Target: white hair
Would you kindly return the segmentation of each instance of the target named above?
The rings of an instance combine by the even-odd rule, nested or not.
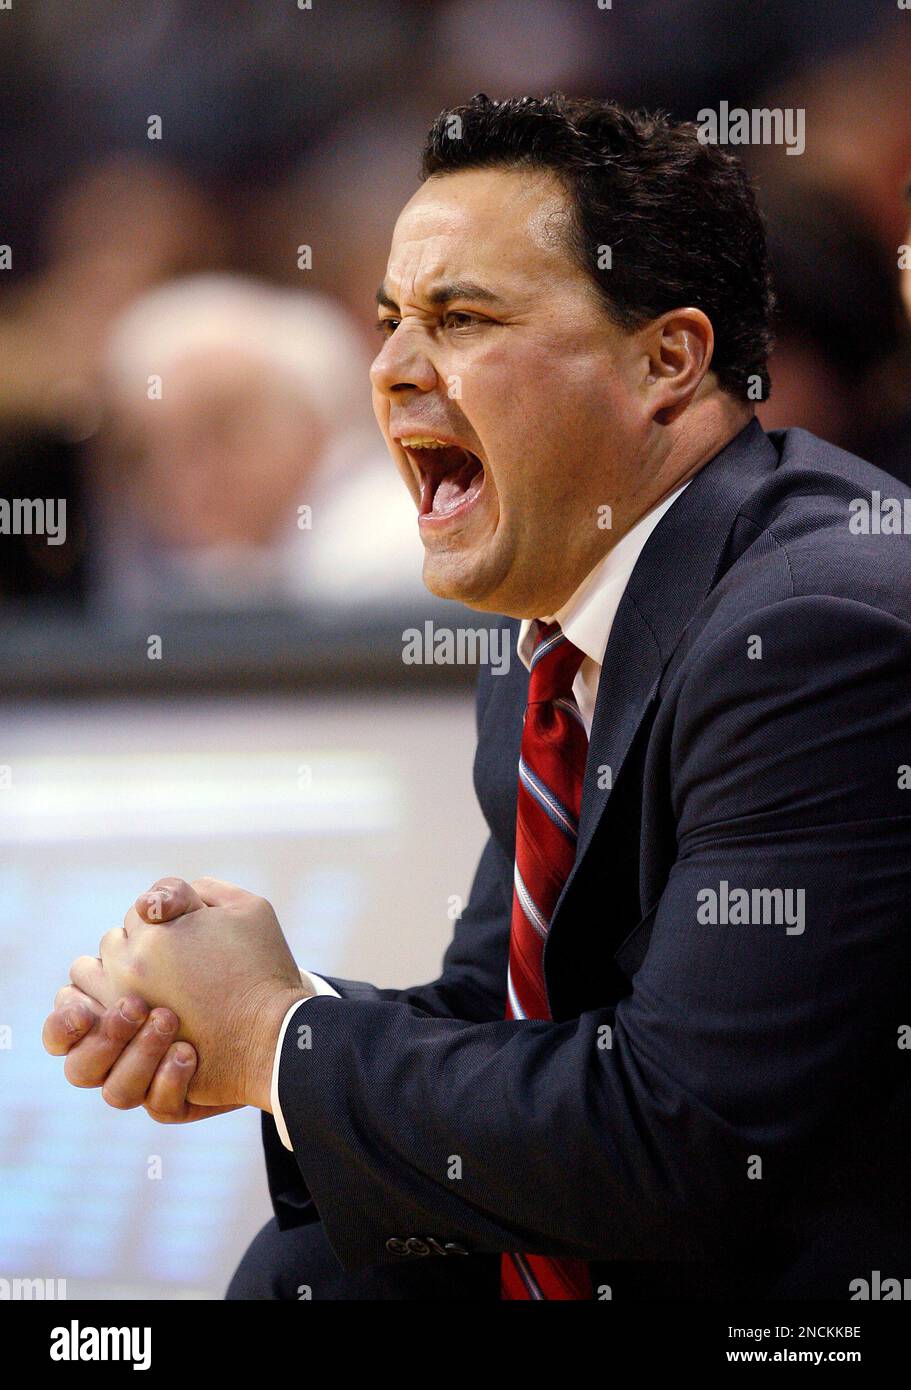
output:
[[[179,278],[147,291],[131,303],[113,325],[104,353],[104,369],[110,381],[124,394],[145,393],[149,375],[164,376],[189,355],[230,346],[239,348],[292,377],[330,435],[362,422],[369,415],[368,355],[349,314],[328,296],[309,290],[286,290],[248,277],[227,273],[206,273]]]

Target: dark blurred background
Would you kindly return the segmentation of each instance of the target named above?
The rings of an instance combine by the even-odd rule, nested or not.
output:
[[[287,0],[18,1],[0,14],[0,498],[66,498],[66,543],[48,546],[43,536],[0,534],[0,1275],[66,1278],[71,1297],[219,1297],[243,1248],[269,1214],[255,1112],[167,1130],[69,1087],[40,1044],[40,1027],[72,958],[94,944],[158,875],[223,876],[269,898],[303,967],[398,986],[435,976],[484,836],[471,788],[473,721],[470,666],[403,665],[402,629],[429,620],[478,626],[484,621],[425,593],[414,510],[372,419],[366,370],[375,344],[373,303],[396,214],[416,185],[421,140],[437,111],[482,90],[495,97],[558,89],[696,116],[703,107],[797,107],[806,111],[806,152],[742,147],[768,220],[779,308],[766,427],[801,425],[911,480],[911,271],[900,271],[901,247],[911,241],[911,14],[889,0],[539,0],[315,0],[308,11]],[[162,377],[161,399],[148,399],[148,378]]]

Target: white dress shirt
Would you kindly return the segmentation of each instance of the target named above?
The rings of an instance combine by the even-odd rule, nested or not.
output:
[[[573,683],[573,691],[586,731],[590,735],[602,665],[613,623],[623,595],[641,552],[655,527],[687,486],[687,481],[648,513],[598,562],[566,602],[556,613],[539,621],[558,622],[564,634],[585,655]],[[286,1030],[293,1015],[305,1001],[298,1001],[287,1012],[280,1030],[274,1058],[271,1085],[271,1108],[278,1132],[285,1148],[293,1150],[280,1107],[278,1093],[279,1064]],[[521,661],[528,669],[535,643],[534,619],[522,619],[516,647]],[[301,979],[317,993],[339,996],[337,991],[320,977],[301,970]]]

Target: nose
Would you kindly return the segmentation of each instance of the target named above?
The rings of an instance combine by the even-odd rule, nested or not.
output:
[[[438,375],[420,340],[419,329],[400,324],[386,340],[371,366],[370,377],[374,390],[388,397],[394,398],[409,390],[428,392],[434,389],[438,381]]]

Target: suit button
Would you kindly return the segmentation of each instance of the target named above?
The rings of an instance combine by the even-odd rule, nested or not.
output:
[[[430,1246],[424,1241],[415,1237],[410,1237],[407,1242],[407,1248],[409,1252],[421,1256],[425,1256],[430,1254]]]
[[[400,1255],[407,1255],[410,1253],[404,1241],[398,1238],[389,1238],[386,1243],[386,1247],[389,1252]]]

